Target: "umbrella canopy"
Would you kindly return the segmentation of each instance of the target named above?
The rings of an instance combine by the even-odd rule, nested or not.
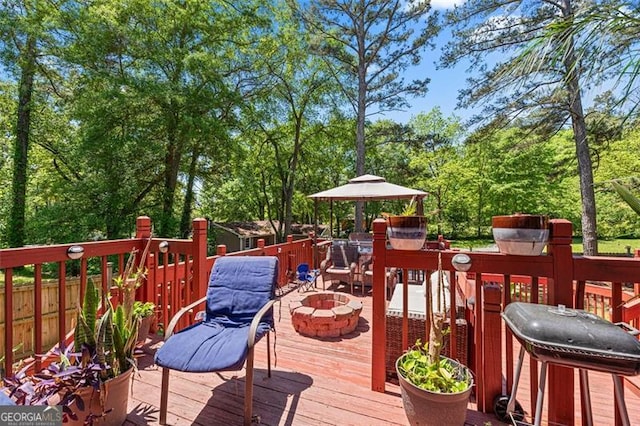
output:
[[[405,199],[416,197],[417,199],[421,199],[428,195],[426,192],[405,187],[387,182],[383,177],[367,174],[349,180],[349,183],[327,190],[307,196],[319,200],[344,200],[361,201],[382,200]]]

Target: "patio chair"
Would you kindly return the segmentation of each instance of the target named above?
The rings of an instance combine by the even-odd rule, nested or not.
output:
[[[362,264],[363,293],[364,297],[365,287],[373,287],[373,261],[374,260],[370,259]],[[398,281],[398,277],[397,268],[386,268],[386,296],[387,300],[389,300],[395,288],[395,285]]]
[[[357,269],[358,254],[357,247],[346,245],[332,245],[329,254],[328,258],[321,262],[320,272],[323,280],[323,282],[332,281],[344,282],[350,285],[351,293],[353,293],[354,280]]]
[[[275,301],[275,292],[278,273],[278,258],[268,256],[223,257],[216,260],[211,273],[206,297],[180,310],[172,319],[168,326],[164,344],[155,354],[155,363],[162,368],[162,380],[160,414],[160,424],[166,424],[169,380],[169,370],[177,370],[185,372],[215,372],[240,370],[246,362],[245,396],[244,405],[244,425],[250,425],[252,420],[254,345],[262,336],[267,335],[268,365],[268,376],[271,377],[269,331],[273,330],[273,313],[272,306]],[[204,320],[173,334],[173,329],[181,317],[199,304],[206,301],[206,308]]]
[[[296,277],[296,281],[298,284],[298,291],[307,291],[315,288],[315,285],[319,270],[311,270],[308,263],[301,263],[296,270],[297,275]]]

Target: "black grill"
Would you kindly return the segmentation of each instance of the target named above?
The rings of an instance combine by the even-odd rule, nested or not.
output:
[[[535,359],[561,365],[628,376],[640,374],[640,341],[622,328],[595,315],[582,310],[566,309],[552,306],[514,302],[506,307],[502,316],[506,324],[518,340]]]
[[[513,302],[505,308],[502,316],[506,324],[522,346],[516,368],[511,396],[499,396],[494,403],[494,409],[501,420],[511,419],[516,424],[522,424],[524,413],[515,398],[525,350],[529,353],[532,358],[541,362],[538,397],[533,425],[540,425],[541,420],[546,370],[547,364],[556,364],[580,369],[582,399],[585,405],[587,424],[592,425],[592,420],[587,373],[588,369],[612,374],[616,401],[623,425],[630,425],[622,391],[623,385],[620,376],[632,376],[640,373],[640,341],[631,333],[621,327],[583,310],[570,309],[544,305]]]

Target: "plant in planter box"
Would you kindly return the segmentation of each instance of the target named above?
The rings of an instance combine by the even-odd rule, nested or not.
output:
[[[445,313],[444,282],[441,254],[438,253],[438,286],[435,306],[438,310],[434,312],[431,289],[425,289],[427,315],[430,323],[429,342],[423,345],[420,340],[396,360],[396,371],[399,379],[404,409],[411,425],[431,425],[435,426],[446,425],[463,425],[465,421],[468,401],[473,385],[473,379],[470,369],[454,360],[440,355],[443,345]],[[431,286],[431,279],[426,282]]]
[[[133,305],[133,316],[138,319],[139,323],[137,342],[144,342],[149,332],[152,322],[154,318],[155,310],[155,304],[152,302],[147,302],[135,301]]]
[[[426,239],[426,226],[427,222],[425,216],[416,214],[416,205],[417,201],[414,196],[401,213],[400,215],[390,215],[386,217],[387,223],[387,234],[390,245],[393,249],[402,250],[418,250],[422,248]]]
[[[51,352],[59,358],[35,374],[27,374],[29,366],[10,378],[5,378],[4,382],[13,401],[25,405],[62,405],[65,424],[73,425],[96,424],[114,426],[120,426],[126,419],[129,386],[136,363],[134,356],[139,321],[133,310],[135,291],[142,283],[145,277],[144,263],[149,243],[138,265],[135,261],[136,250],[132,251],[121,277],[115,280],[123,294],[123,303],[114,308],[107,298],[103,313],[99,315],[100,295],[92,280],[88,281],[83,302],[78,312],[76,325],[73,336],[73,344],[68,348]],[[52,361],[45,358],[45,363]]]
[[[27,374],[25,368],[12,377],[4,379],[5,385],[10,391],[9,395],[17,404],[28,405],[50,405],[55,404],[63,406],[65,424],[80,425],[87,424],[120,425],[126,419],[127,411],[128,389],[132,372],[136,365],[133,355],[137,330],[137,321],[125,317],[122,305],[115,309],[109,302],[102,316],[97,316],[100,296],[91,279],[87,285],[83,303],[78,312],[73,345],[61,352],[57,351],[58,359],[36,374]]]

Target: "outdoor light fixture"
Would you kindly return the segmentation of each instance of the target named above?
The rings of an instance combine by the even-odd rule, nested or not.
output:
[[[463,253],[459,253],[452,257],[451,262],[456,271],[463,272],[467,272],[470,268],[472,264],[472,261],[469,255]]]
[[[74,245],[70,246],[67,250],[67,255],[70,259],[75,260],[82,258],[84,253],[84,249],[82,246]]]
[[[161,253],[167,253],[169,249],[169,244],[167,240],[160,242],[158,248]]]

